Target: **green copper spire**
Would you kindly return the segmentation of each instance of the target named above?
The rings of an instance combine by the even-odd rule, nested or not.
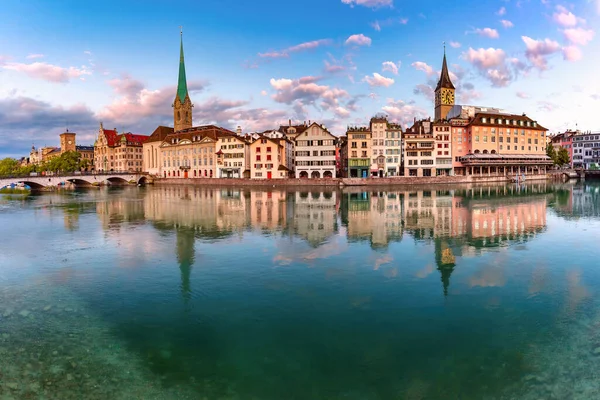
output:
[[[179,73],[177,90],[177,94],[182,104],[184,101],[188,94],[187,87],[186,75],[185,70],[184,56],[182,36],[182,29],[181,32],[180,54]]]

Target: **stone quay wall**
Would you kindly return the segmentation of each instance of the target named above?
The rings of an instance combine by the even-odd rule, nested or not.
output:
[[[507,177],[503,175],[492,175],[488,176],[458,176],[412,177],[366,178],[299,179],[275,179],[271,180],[245,179],[233,178],[235,179],[217,178],[155,178],[154,183],[160,185],[180,185],[203,186],[257,187],[290,186],[294,187],[311,186],[327,186],[331,187],[346,186],[393,186],[463,184],[505,182],[509,182],[511,177]],[[549,177],[545,175],[531,175],[526,177],[526,181],[534,181],[547,180]]]

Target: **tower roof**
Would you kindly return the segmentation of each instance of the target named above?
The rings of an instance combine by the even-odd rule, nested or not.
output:
[[[436,90],[438,90],[442,88],[455,89],[455,88],[451,81],[448,70],[447,65],[445,51],[444,52],[443,63],[440,78],[437,84]]]
[[[182,103],[183,103],[188,95],[186,76],[185,70],[184,55],[182,36],[182,32],[181,31],[180,52],[179,75],[178,80],[177,91],[177,95]]]

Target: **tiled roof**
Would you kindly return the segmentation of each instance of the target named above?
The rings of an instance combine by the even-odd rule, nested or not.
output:
[[[171,134],[174,132],[174,128],[163,126],[158,126],[150,136],[147,142],[157,142],[155,141],[161,142],[165,139],[167,135]]]
[[[117,139],[117,131],[115,130],[110,130],[104,129],[103,132],[105,136],[107,141],[107,145],[111,147],[116,145],[115,144]]]
[[[128,144],[138,145],[140,146],[149,139],[149,136],[136,134],[128,133],[123,134],[119,135],[118,140],[122,140],[122,139],[124,135]]]
[[[162,141],[170,142],[174,139],[182,140],[187,139],[194,142],[194,137],[197,136],[201,139],[195,141],[199,141],[207,137],[208,137],[216,141],[219,138],[223,136],[236,136],[236,133],[227,129],[213,125],[204,125],[206,126],[201,126],[189,128],[169,134]]]
[[[506,114],[484,113],[476,113],[474,117],[469,121],[469,125],[483,125],[497,127],[518,128],[523,129],[548,130],[535,121],[525,115]],[[524,126],[518,125],[519,121],[530,122],[530,126],[522,125]],[[503,120],[501,124],[496,122],[499,119]],[[482,118],[486,118],[486,123],[483,122]],[[513,120],[517,122],[516,124],[512,124]],[[489,122],[493,119],[494,123]],[[534,122],[536,125],[534,128],[533,124]],[[509,123],[506,123],[507,119]]]
[[[77,145],[76,147],[76,151],[94,151],[94,146],[85,146]]]

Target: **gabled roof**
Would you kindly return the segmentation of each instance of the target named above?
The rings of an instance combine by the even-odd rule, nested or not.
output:
[[[115,130],[111,130],[103,129],[103,132],[105,137],[107,141],[107,145],[110,146],[114,146],[116,142],[117,138],[117,131]]]
[[[523,129],[536,130],[540,130],[547,131],[547,129],[539,124],[535,121],[525,115],[506,114],[484,113],[476,113],[474,117],[470,120],[468,125],[480,125],[496,127],[516,128]],[[518,125],[518,121],[530,122],[530,126],[524,126]],[[500,123],[489,123],[492,119],[496,120],[500,119],[504,122]],[[512,124],[513,120],[517,122],[517,124]],[[483,122],[483,118],[486,118],[486,123]],[[504,123],[507,119],[509,123]],[[537,124],[534,128],[533,123]]]
[[[148,140],[149,136],[136,134],[129,133],[126,133],[119,135],[118,139],[122,141],[124,136],[128,144],[136,145],[140,145],[140,146]]]
[[[304,134],[309,134],[309,128],[316,126],[322,130],[326,132],[332,137],[337,140],[337,136],[333,135],[328,129],[321,125],[315,122],[314,121],[311,125],[307,126],[305,130],[302,132],[298,134],[297,133],[295,137],[296,139],[299,137]]]
[[[213,125],[204,125],[206,126],[201,126],[189,128],[166,135],[163,142],[171,143],[173,139],[177,139],[178,142],[185,140],[189,140],[191,142],[197,143],[207,139],[214,141],[223,136],[235,136],[235,133],[224,128]]]

